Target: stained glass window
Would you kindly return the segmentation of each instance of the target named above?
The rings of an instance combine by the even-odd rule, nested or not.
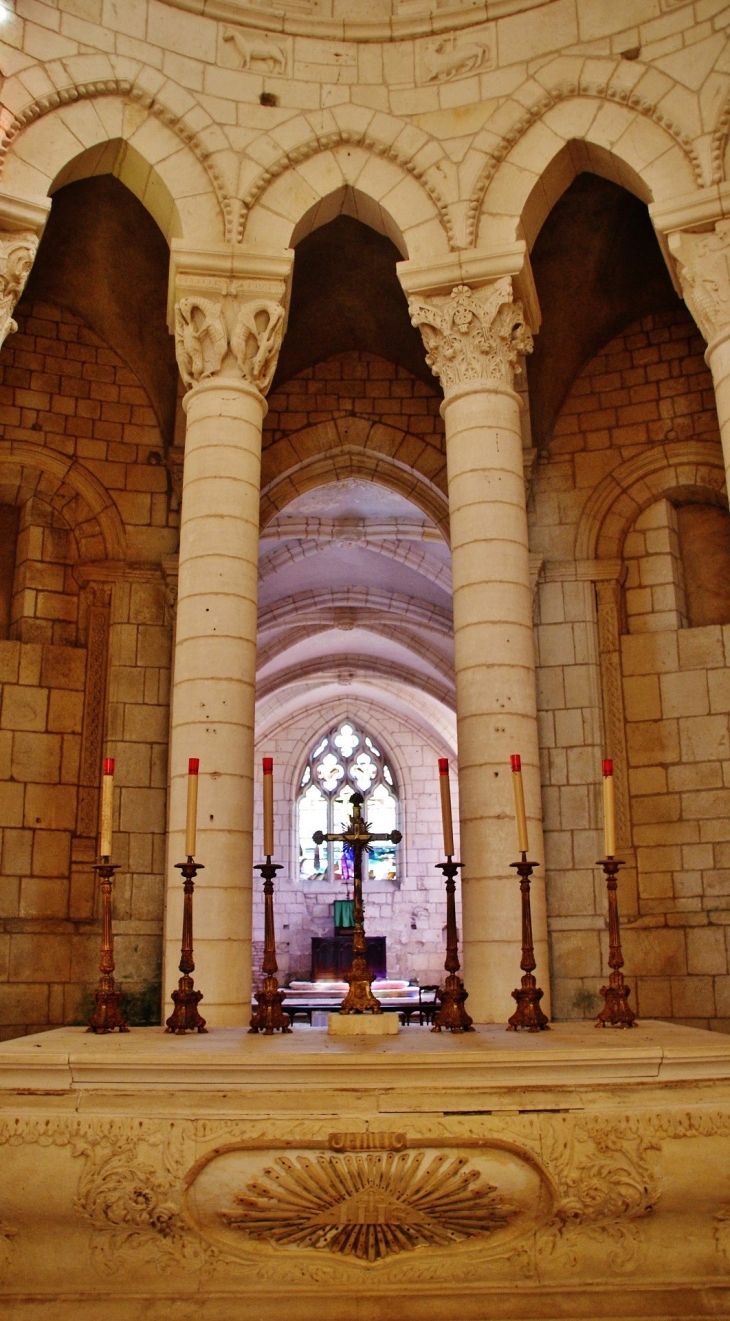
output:
[[[337,725],[314,745],[300,777],[298,815],[300,878],[330,883],[350,894],[352,879],[352,853],[336,841],[316,846],[312,838],[313,832],[339,833],[345,829],[351,814],[350,798],[355,791],[364,797],[363,814],[373,832],[388,833],[398,827],[398,806],[396,781],[383,750],[376,741],[361,731],[353,721],[347,720]],[[385,841],[374,845],[367,856],[368,873],[370,880],[396,879],[396,847]]]

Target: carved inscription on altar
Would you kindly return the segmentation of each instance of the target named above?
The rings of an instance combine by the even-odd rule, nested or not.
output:
[[[273,1251],[305,1249],[334,1254],[363,1264],[374,1264],[412,1250],[450,1250],[469,1241],[496,1242],[527,1232],[534,1224],[536,1211],[546,1214],[551,1199],[536,1168],[516,1153],[502,1150],[464,1151],[457,1148],[420,1147],[407,1149],[405,1134],[337,1134],[330,1135],[329,1151],[282,1152],[262,1161],[262,1153],[239,1150],[217,1154],[200,1170],[189,1192],[188,1212],[203,1234],[229,1252],[248,1254],[263,1247]]]

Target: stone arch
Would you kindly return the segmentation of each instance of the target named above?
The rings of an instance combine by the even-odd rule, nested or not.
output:
[[[367,676],[394,682],[427,693],[451,710],[455,710],[455,698],[453,685],[433,679],[416,670],[411,670],[394,662],[372,656],[351,657],[347,652],[322,658],[318,658],[279,670],[257,683],[257,701],[261,701],[283,688],[306,682],[320,684],[328,680],[350,683],[358,676]]]
[[[521,219],[523,234],[530,252],[550,211],[579,173],[588,172],[609,180],[626,189],[648,205],[653,200],[650,190],[637,172],[612,152],[591,142],[574,139],[567,142],[550,161],[525,201]]]
[[[334,543],[345,545],[355,544],[363,549],[386,557],[401,563],[421,574],[450,594],[452,590],[452,577],[450,565],[435,567],[419,552],[418,543],[403,544],[397,540],[381,541],[364,536],[356,540],[341,533],[325,539],[319,532],[317,536],[302,537],[278,547],[261,557],[259,564],[259,580],[264,581],[278,570],[288,564],[319,554]]]
[[[73,533],[80,562],[124,559],[126,550],[124,527],[120,515],[109,494],[94,475],[77,461],[30,442],[0,440],[0,500],[4,503],[24,503],[35,495],[44,500],[61,515]]]
[[[450,167],[438,175],[429,156],[429,164],[420,164],[420,151],[414,149],[413,134],[423,138],[423,148],[432,143],[427,134],[411,129],[411,139],[399,144],[399,135],[409,127],[393,120],[399,134],[391,142],[375,137],[367,130],[373,114],[361,111],[362,124],[338,128],[327,134],[316,134],[306,120],[301,121],[307,135],[296,147],[285,151],[257,173],[243,195],[239,240],[251,247],[289,247],[302,220],[334,194],[350,188],[388,214],[409,259],[431,260],[448,254],[456,244],[446,194],[437,180],[448,177],[456,188],[454,169],[440,146],[438,152]]]
[[[418,632],[408,626],[397,616],[374,611],[364,619],[358,621],[358,627],[369,633],[392,641],[394,631],[397,627],[397,641],[406,649],[422,660],[449,682],[453,676],[453,665],[435,648],[429,645]],[[297,643],[312,637],[318,637],[326,632],[353,628],[351,615],[345,620],[333,614],[314,617],[303,611],[304,618],[300,624],[297,613],[297,622],[278,631],[271,641],[259,646],[258,659],[262,668],[283,654]],[[320,658],[326,663],[327,657]]]
[[[313,488],[348,478],[373,481],[407,498],[423,512],[441,531],[447,543],[449,538],[447,497],[433,482],[410,467],[387,454],[353,445],[344,445],[336,450],[317,454],[276,475],[263,487],[261,495],[261,527],[265,526],[294,499]],[[284,442],[291,442],[292,437],[286,437]]]
[[[725,473],[721,449],[717,442],[690,440],[664,443],[619,465],[592,492],[583,509],[576,532],[575,559],[620,559],[626,534],[642,511],[663,496],[669,497],[672,492],[689,488],[708,493],[712,500],[725,488]]]
[[[82,167],[89,173],[110,172],[121,143],[130,146],[135,154],[120,160],[118,167],[140,183],[132,187],[159,224],[167,206],[168,235],[203,240],[222,239],[232,230],[237,209],[222,171],[203,141],[204,129],[214,124],[212,118],[199,107],[207,123],[193,131],[183,116],[146,90],[143,68],[135,81],[113,78],[88,83],[74,81],[71,73],[67,85],[35,99],[17,78],[6,79],[0,100],[6,108],[6,122],[0,137],[0,171],[4,188],[12,194],[40,201],[53,191],[60,176],[79,158],[91,153]],[[96,104],[103,97],[103,114],[97,113]],[[131,102],[139,111],[132,117],[128,113]],[[166,195],[174,200],[174,213],[168,206]],[[100,155],[94,169],[94,152]]]
[[[636,193],[638,179],[642,190],[636,194],[655,202],[694,190],[705,183],[700,159],[693,145],[691,134],[663,109],[663,97],[655,103],[623,87],[617,75],[618,61],[598,61],[597,76],[561,82],[535,98],[526,87],[524,101],[516,91],[511,101],[514,116],[509,129],[500,129],[497,145],[488,120],[473,149],[483,148],[467,208],[466,242],[473,246],[482,238],[482,218],[493,214],[513,216],[516,238],[529,200],[550,166],[568,144],[582,143],[576,154],[587,163],[574,166],[569,153],[562,158],[566,172],[562,192],[582,168],[603,174],[608,154],[616,163],[617,181]],[[505,122],[505,108],[500,108],[500,127]],[[601,76],[600,64],[607,66],[605,79]],[[557,172],[550,183],[556,188]]]
[[[360,221],[379,233],[389,238],[398,249],[403,258],[407,258],[407,249],[404,237],[390,214],[377,202],[360,190],[348,184],[343,184],[322,200],[315,203],[296,225],[290,240],[290,246],[295,247],[303,238],[339,215],[349,216]]]
[[[130,143],[118,138],[86,149],[64,166],[54,180],[49,191],[50,197],[66,185],[80,180],[103,175],[112,175],[127,187],[139,200],[155,221],[167,240],[182,236],[182,223],[173,197],[164,181],[158,173]]]

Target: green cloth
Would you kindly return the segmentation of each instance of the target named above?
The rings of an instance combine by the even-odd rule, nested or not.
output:
[[[354,902],[350,900],[343,901],[334,901],[334,921],[335,929],[350,928],[354,927]]]

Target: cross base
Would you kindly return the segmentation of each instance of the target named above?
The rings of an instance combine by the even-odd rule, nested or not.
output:
[[[374,978],[368,971],[366,958],[356,953],[353,959],[351,968],[346,978],[349,984],[349,989],[340,1008],[340,1014],[346,1014],[371,1012],[375,1014],[382,1014],[382,1009],[379,1002],[372,992],[371,985]]]
[[[166,1021],[166,1033],[175,1033],[182,1036],[188,1031],[197,1031],[201,1033],[207,1033],[206,1020],[200,1016],[197,1006],[203,997],[203,993],[194,989],[193,979],[189,974],[185,974],[179,980],[178,988],[171,993],[174,1006],[172,1014]]]
[[[473,1021],[465,1009],[464,1002],[468,997],[468,993],[465,989],[464,984],[456,974],[452,973],[446,979],[443,990],[439,989],[435,994],[441,1005],[435,1016],[431,1032],[439,1032],[443,1029],[449,1030],[454,1033],[460,1033],[474,1030],[472,1026]]]
[[[536,980],[532,973],[526,973],[521,980],[521,988],[513,990],[512,995],[517,1004],[516,1012],[508,1019],[507,1031],[525,1030],[531,1032],[549,1030],[549,1022],[547,1017],[540,1007],[540,1001],[543,996],[543,990],[537,987]]]

